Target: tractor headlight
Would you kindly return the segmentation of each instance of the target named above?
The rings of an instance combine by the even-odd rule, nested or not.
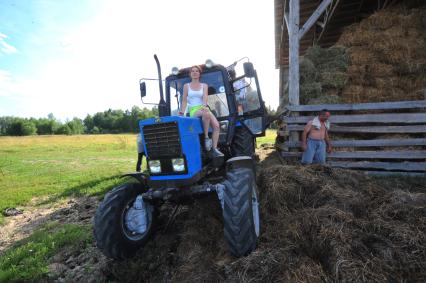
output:
[[[160,160],[150,160],[148,163],[149,168],[151,173],[152,173],[156,174],[161,173],[161,165]]]
[[[185,171],[185,163],[183,158],[175,158],[177,159],[172,159],[172,163],[173,169],[175,172],[181,172]]]

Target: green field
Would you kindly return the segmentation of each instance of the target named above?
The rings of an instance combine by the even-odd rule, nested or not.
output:
[[[9,207],[14,207],[25,204],[34,197],[51,196],[51,200],[72,195],[87,195],[100,194],[120,182],[119,175],[124,172],[134,171],[137,157],[136,150],[136,135],[83,135],[79,136],[42,136],[20,137],[0,137],[0,195],[0,212]],[[0,215],[0,224],[4,219]]]
[[[276,130],[268,130],[270,129],[266,130],[266,135],[263,137],[258,137],[257,140],[257,147],[258,147],[263,144],[274,144],[275,142],[276,134]]]
[[[52,201],[58,198],[74,195],[87,195],[102,194],[121,181],[119,177],[123,172],[134,171],[137,157],[136,150],[136,134],[127,134],[125,135],[91,135],[69,136],[41,136],[19,137],[0,137],[0,195],[0,212],[9,207],[14,207],[25,204],[33,198],[48,195]],[[266,137],[258,138],[258,146],[263,143],[273,143],[275,136],[275,132],[268,129]],[[5,220],[0,214],[0,224]]]

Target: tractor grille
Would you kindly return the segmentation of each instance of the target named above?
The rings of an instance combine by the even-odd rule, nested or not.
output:
[[[147,153],[150,159],[155,159],[165,157],[172,157],[181,156],[182,153],[178,126],[176,122],[169,122],[167,123],[160,123],[149,125],[143,127],[144,140],[146,145]]]

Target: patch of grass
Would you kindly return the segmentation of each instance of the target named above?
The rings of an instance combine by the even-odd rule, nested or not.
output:
[[[256,140],[257,147],[261,146],[263,144],[274,144],[275,142],[276,134],[276,130],[271,129],[267,129],[264,137],[258,137]]]
[[[0,199],[0,225],[5,221],[1,212],[6,208],[23,205],[33,198],[49,195],[56,198],[74,195],[101,195],[112,187],[123,182],[118,176],[123,173],[135,170],[137,157],[136,142],[136,135],[129,134],[127,135],[91,135],[69,136],[42,136],[20,137],[0,137]]]
[[[69,224],[59,226],[57,223],[50,223],[35,232],[29,237],[18,242],[0,257],[0,282],[36,282],[45,277],[48,272],[49,259],[62,249],[66,249],[70,250],[83,248],[90,244],[93,240],[91,231],[88,226]]]

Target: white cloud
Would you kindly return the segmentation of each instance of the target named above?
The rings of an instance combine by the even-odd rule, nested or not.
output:
[[[183,67],[202,63],[209,58],[220,64],[227,65],[244,56],[249,56],[257,69],[263,96],[267,104],[276,108],[278,101],[278,72],[275,68],[274,55],[273,1],[269,6],[254,0],[234,1],[219,0],[212,2],[207,2],[201,6],[199,1],[186,1],[184,6],[181,1],[119,1],[100,1],[101,5],[92,19],[71,32],[64,32],[62,38],[55,38],[66,55],[59,59],[45,61],[42,66],[37,66],[37,73],[30,78],[13,78],[10,73],[3,73],[5,80],[3,89],[21,97],[20,113],[12,113],[18,116],[45,116],[52,111],[56,117],[63,119],[76,116],[83,118],[88,113],[92,114],[109,108],[118,109],[129,109],[134,105],[141,106],[139,92],[138,80],[142,77],[156,78],[156,68],[153,53],[157,54],[162,63],[163,78],[168,74],[173,66]],[[0,42],[4,38],[0,33]],[[0,94],[3,87],[0,82]]]
[[[4,54],[8,54],[17,53],[18,51],[15,47],[7,43],[5,39],[9,38],[5,35],[6,34],[0,33],[0,51],[4,53]]]

